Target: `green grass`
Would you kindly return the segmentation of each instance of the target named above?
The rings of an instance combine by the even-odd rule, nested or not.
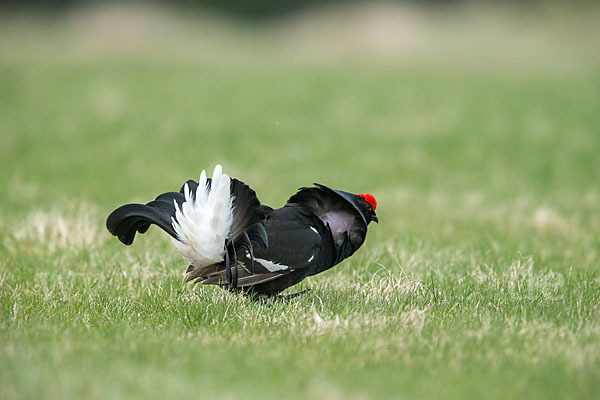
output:
[[[600,390],[600,117],[600,65],[574,61],[574,68],[481,68],[459,63],[348,61],[294,63],[276,56],[235,62],[120,59],[105,62],[61,60],[60,55],[39,60],[0,58],[0,334],[0,398],[16,398],[397,398],[454,399],[477,398],[596,398]],[[148,201],[217,164],[251,185],[264,203],[278,207],[300,186],[318,182],[354,192],[375,193],[381,223],[370,228],[366,243],[354,257],[298,286],[313,291],[297,299],[266,305],[212,287],[190,286],[182,281],[186,265],[163,234],[154,229],[127,248],[106,232],[103,221],[110,211],[125,202]]]

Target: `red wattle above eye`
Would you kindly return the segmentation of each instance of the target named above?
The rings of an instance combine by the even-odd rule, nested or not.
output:
[[[369,203],[375,212],[377,206],[377,202],[375,198],[372,194],[359,194],[359,196],[363,197],[367,203]]]

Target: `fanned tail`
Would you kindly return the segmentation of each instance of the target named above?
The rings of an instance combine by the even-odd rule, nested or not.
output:
[[[212,178],[207,178],[206,172],[202,171],[199,181],[188,180],[181,188],[179,192],[164,193],[148,204],[128,204],[118,208],[110,214],[107,220],[107,229],[127,245],[132,243],[136,233],[145,233],[151,224],[155,224],[170,235],[177,250],[189,261],[188,280],[199,281],[209,280],[209,282],[231,287],[238,287],[238,276],[241,284],[255,271],[239,271],[238,254],[246,253],[253,261],[253,246],[267,248],[268,240],[263,224],[265,214],[270,208],[260,204],[255,192],[246,184],[223,173],[221,166],[217,165],[214,170]],[[215,275],[224,276],[226,280],[212,281]]]
[[[117,237],[123,243],[127,245],[131,245],[135,237],[136,233],[145,233],[149,228],[151,224],[155,224],[175,239],[178,235],[172,225],[171,219],[175,214],[175,204],[181,204],[184,200],[184,196],[180,193],[174,192],[170,192],[159,195],[153,202],[142,204],[133,203],[122,206],[113,211],[108,217],[106,222],[106,226],[110,233]]]
[[[215,249],[220,245],[219,255],[209,260],[201,262],[195,261],[187,257],[191,264],[188,270],[188,281],[203,281],[217,275],[225,277],[214,283],[234,288],[238,286],[238,279],[244,272],[240,271],[238,263],[238,254],[246,253],[253,260],[253,246],[260,246],[265,248],[269,245],[266,233],[262,224],[265,217],[265,207],[261,205],[254,190],[240,180],[230,179],[229,194],[231,201],[231,223],[224,240],[215,241]],[[211,193],[217,190],[216,177],[222,176],[219,170],[214,175],[209,189]],[[204,194],[201,191],[204,175],[201,175],[194,201]],[[196,183],[189,180],[182,189],[185,194],[187,185],[193,187]]]

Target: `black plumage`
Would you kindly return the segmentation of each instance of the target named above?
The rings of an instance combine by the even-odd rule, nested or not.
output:
[[[257,295],[270,296],[277,294],[307,277],[325,271],[351,256],[365,241],[368,226],[371,221],[379,222],[375,213],[376,203],[372,195],[357,195],[332,189],[323,185],[302,188],[288,200],[283,207],[276,209],[260,204],[255,192],[241,180],[230,179],[233,221],[225,242],[222,261],[209,265],[190,265],[187,270],[187,281],[201,282]],[[128,204],[118,208],[109,215],[106,224],[108,230],[127,246],[133,242],[136,233],[145,233],[151,224],[157,225],[175,239],[180,240],[173,225],[177,210],[185,201],[185,185],[194,196],[199,183],[191,180],[185,183],[179,192],[170,192],[159,195],[155,200],[145,204]],[[209,177],[206,185],[209,191],[211,182]]]

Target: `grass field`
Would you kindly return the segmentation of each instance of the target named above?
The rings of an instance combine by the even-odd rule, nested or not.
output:
[[[0,399],[112,398],[597,399],[600,392],[600,56],[592,50],[598,38],[581,27],[585,43],[552,41],[538,53],[500,53],[481,60],[475,47],[460,47],[436,61],[431,47],[395,59],[318,53],[298,59],[286,39],[269,46],[258,46],[280,28],[229,32],[231,48],[199,41],[200,55],[190,57],[184,41],[172,53],[110,51],[60,25],[0,24]],[[186,265],[163,234],[154,228],[128,248],[105,232],[104,220],[112,209],[127,202],[150,200],[221,162],[229,174],[250,183],[263,203],[279,207],[299,187],[315,181],[353,192],[372,192],[377,198],[380,224],[371,227],[365,244],[355,256],[330,271],[306,280],[298,288],[312,288],[311,293],[287,302],[266,305],[212,287],[190,286],[182,281]]]

